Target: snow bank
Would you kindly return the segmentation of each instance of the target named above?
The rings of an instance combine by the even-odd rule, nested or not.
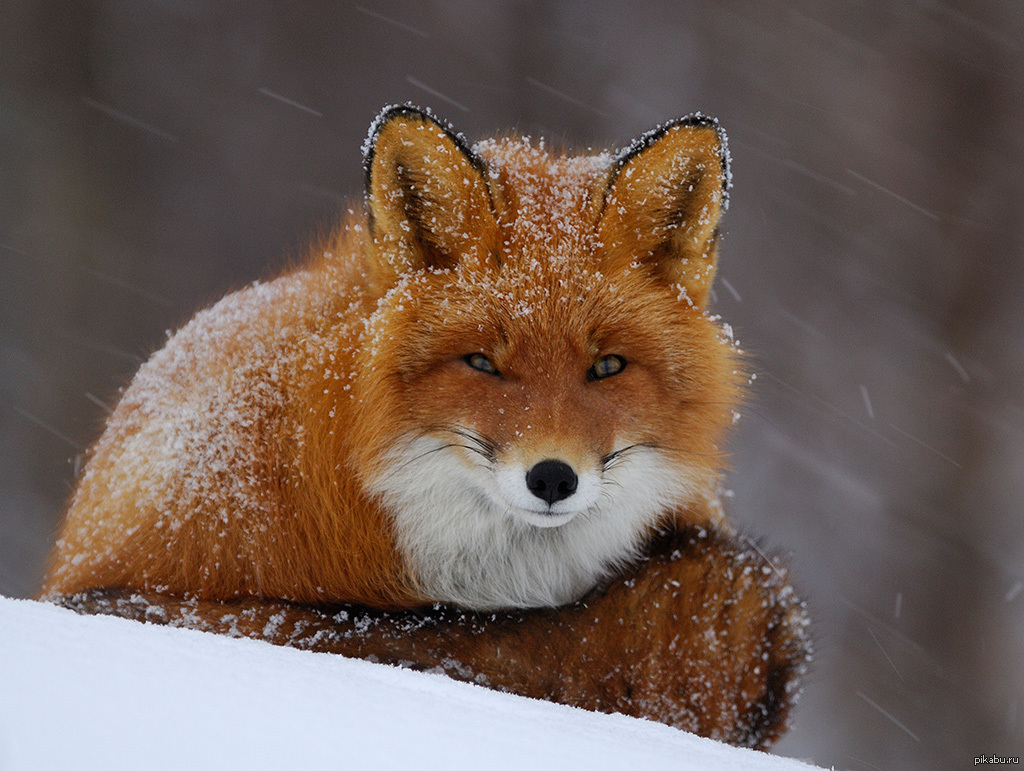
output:
[[[813,768],[800,762],[727,746],[654,723],[618,715],[603,715],[504,694],[434,675],[175,628],[148,626],[113,617],[81,616],[45,603],[0,598],[0,770],[15,771],[45,769],[319,768],[514,769],[621,768],[752,771]]]

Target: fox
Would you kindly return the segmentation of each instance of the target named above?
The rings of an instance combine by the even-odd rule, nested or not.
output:
[[[305,604],[346,603],[391,610],[444,602],[468,609],[555,607],[577,600],[639,554],[653,532],[668,523],[718,525],[724,518],[715,496],[724,456],[721,444],[740,394],[741,369],[728,335],[707,309],[730,178],[726,137],[716,120],[696,114],[661,125],[616,154],[574,155],[551,153],[543,142],[512,136],[470,143],[431,111],[399,104],[379,114],[364,145],[365,208],[351,213],[298,267],[274,280],[245,287],[197,314],[138,370],[92,449],[57,538],[42,597],[56,597],[104,586],[216,600],[258,596]]]
[[[273,280],[252,283],[198,313],[137,371],[91,449],[64,516],[39,597],[82,613],[110,614],[429,670],[526,696],[651,719],[735,744],[764,748],[784,732],[811,654],[806,609],[779,563],[738,533],[726,518],[718,493],[726,457],[722,445],[746,386],[742,360],[727,325],[708,310],[732,176],[726,136],[716,119],[697,113],[662,124],[616,152],[573,154],[513,133],[472,143],[427,109],[404,103],[383,109],[363,143],[364,198],[292,268]]]

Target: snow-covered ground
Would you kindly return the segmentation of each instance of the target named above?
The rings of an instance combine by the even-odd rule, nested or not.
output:
[[[432,768],[545,769],[598,768],[776,770],[812,768],[797,761],[730,747],[650,722],[618,715],[605,715],[503,694],[440,676],[181,629],[150,626],[112,617],[86,617],[45,603],[0,598],[0,768],[4,771],[43,771],[51,769],[348,769]]]

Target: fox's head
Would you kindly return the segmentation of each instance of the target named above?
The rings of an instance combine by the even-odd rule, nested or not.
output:
[[[372,127],[366,146],[368,227],[366,265],[379,300],[367,326],[358,364],[362,444],[373,451],[360,461],[368,490],[382,497],[393,519],[396,540],[425,596],[471,607],[554,605],[574,599],[592,587],[618,562],[632,557],[650,530],[668,519],[707,519],[721,463],[720,439],[733,416],[739,381],[733,348],[705,308],[716,265],[719,218],[725,206],[729,175],[724,136],[714,120],[697,115],[672,122],[644,135],[618,154],[574,157],[549,154],[543,144],[520,138],[486,140],[471,147],[445,124],[411,105],[386,109]]]

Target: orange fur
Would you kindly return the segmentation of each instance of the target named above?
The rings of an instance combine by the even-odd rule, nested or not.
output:
[[[389,473],[388,454],[403,439],[432,433],[456,420],[486,437],[497,454],[527,466],[553,455],[584,468],[615,451],[620,440],[659,447],[660,457],[703,490],[659,511],[660,522],[717,523],[714,489],[722,459],[720,443],[740,390],[733,349],[704,309],[716,262],[717,223],[724,203],[727,173],[719,133],[708,120],[682,120],[651,134],[620,156],[562,157],[519,138],[484,141],[471,151],[453,132],[421,112],[404,106],[386,111],[374,129],[367,154],[367,216],[354,215],[296,271],[267,284],[250,286],[199,314],[144,365],[109,420],[71,502],[42,594],[52,598],[98,587],[125,588],[207,599],[272,598],[307,604],[345,602],[384,608],[412,607],[432,600],[397,543],[395,519],[375,487]],[[619,354],[629,363],[620,375],[593,382],[584,377],[596,359]],[[502,377],[471,369],[463,357],[484,351]]]

